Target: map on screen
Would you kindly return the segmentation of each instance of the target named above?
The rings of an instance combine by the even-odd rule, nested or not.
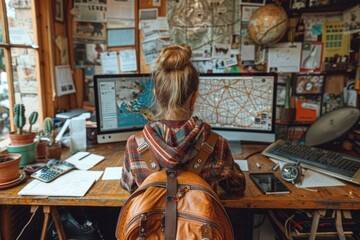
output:
[[[119,129],[141,127],[149,121],[153,119],[155,106],[154,101],[153,89],[154,85],[153,81],[149,78],[133,78],[113,79],[109,78],[99,83],[100,110],[102,119],[100,128],[103,130]]]
[[[243,129],[265,131],[272,131],[272,124],[274,100],[274,81],[272,76],[214,76],[200,76],[199,94],[195,106],[194,115],[208,123],[213,127],[235,129]]]

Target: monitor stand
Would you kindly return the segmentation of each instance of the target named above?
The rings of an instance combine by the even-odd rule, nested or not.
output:
[[[228,144],[232,154],[242,154],[243,152],[241,144],[241,141],[239,140],[230,140],[232,141],[228,141]]]

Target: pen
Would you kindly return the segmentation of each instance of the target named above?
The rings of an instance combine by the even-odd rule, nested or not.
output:
[[[259,169],[261,167],[260,163],[256,163],[256,165]]]
[[[90,155],[90,153],[87,153],[87,154],[78,159],[78,161],[79,161]]]
[[[279,165],[278,163],[273,166],[271,168],[272,171],[276,171],[278,169]]]

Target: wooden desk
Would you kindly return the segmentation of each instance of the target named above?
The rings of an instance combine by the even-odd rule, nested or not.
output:
[[[291,191],[291,194],[277,195],[263,195],[248,177],[249,172],[245,172],[247,183],[246,191],[244,196],[240,197],[227,198],[223,200],[226,207],[233,208],[248,208],[271,209],[277,208],[302,209],[334,209],[351,210],[360,209],[360,186],[345,182],[347,186],[335,187],[328,187],[316,188],[320,191],[314,192],[297,188],[290,183],[285,183]],[[121,207],[130,195],[122,189],[118,180],[110,180],[104,181],[100,180],[94,184],[87,194],[83,197],[47,197],[41,196],[37,197],[31,196],[19,196],[17,193],[32,179],[28,178],[21,185],[5,190],[0,190],[0,205],[25,205],[48,206],[92,206],[115,207]],[[105,156],[105,159],[91,170],[103,170],[108,166],[122,166],[122,154],[124,150],[124,143],[101,144],[94,147],[89,147],[87,151]],[[273,163],[266,157],[260,154],[252,155],[248,160],[249,168],[250,172],[268,172]],[[241,155],[236,155],[235,158],[239,159],[259,150],[263,149],[268,145],[257,145],[243,144],[244,153]],[[63,160],[69,156],[67,148],[62,156]],[[260,169],[256,167],[256,162],[262,163]],[[281,179],[279,169],[274,173]]]
[[[240,197],[228,197],[223,200],[226,207],[231,208],[254,209],[327,209],[350,210],[360,210],[360,187],[347,182],[345,187],[332,187],[318,188],[319,192],[314,192],[302,189],[298,189],[290,183],[285,183],[291,191],[291,194],[271,195],[263,195],[249,178],[249,172],[268,172],[273,164],[268,158],[260,154],[255,154],[248,159],[249,171],[245,172],[247,183],[245,195]],[[125,203],[129,196],[127,192],[121,188],[119,180],[110,180],[104,181],[100,180],[94,184],[87,194],[83,197],[70,197],[20,196],[17,194],[26,184],[33,179],[27,178],[21,185],[0,191],[0,203],[2,210],[13,205],[23,205],[32,206],[31,212],[38,207],[42,207],[44,214],[44,222],[41,233],[41,239],[45,239],[46,231],[49,217],[53,217],[59,235],[59,239],[66,239],[57,210],[56,206],[112,207],[119,208]],[[91,170],[103,170],[109,166],[122,166],[122,156],[124,149],[124,143],[101,144],[94,147],[88,147],[88,151],[94,153],[105,156],[105,159]],[[268,145],[250,144],[242,144],[244,153],[240,155],[235,155],[235,159],[242,159],[252,153],[260,151]],[[3,239],[12,239],[11,223],[1,223],[3,230],[7,234]],[[62,156],[63,160],[69,157],[68,149],[64,149]],[[274,173],[281,179],[279,169]],[[256,168],[256,163],[261,163],[261,168]],[[12,215],[8,211],[6,215]]]

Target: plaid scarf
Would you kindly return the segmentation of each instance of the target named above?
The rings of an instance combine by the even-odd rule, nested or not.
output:
[[[170,128],[164,123],[157,121],[145,125],[143,133],[151,150],[161,166],[165,168],[176,169],[179,164],[183,164],[190,160],[193,155],[195,146],[199,138],[203,132],[208,133],[210,126],[197,118],[198,117],[192,117],[179,128]]]

